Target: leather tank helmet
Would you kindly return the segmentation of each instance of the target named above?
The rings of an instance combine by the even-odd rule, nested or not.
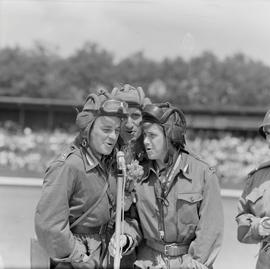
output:
[[[118,100],[124,101],[129,104],[128,105],[129,107],[133,107],[137,108],[141,110],[145,107],[144,106],[151,103],[150,99],[147,97],[145,97],[145,94],[141,86],[136,88],[129,84],[126,84],[122,86],[118,88],[118,87],[113,88],[112,92],[111,93],[112,97]]]
[[[169,103],[162,103],[158,104],[150,104],[146,105],[142,112],[143,118],[143,122],[157,123],[163,127],[166,138],[176,149],[184,149],[186,143],[185,139],[186,127],[186,121],[184,113],[179,109],[177,107],[173,106]]]
[[[89,146],[89,142],[90,132],[93,125],[96,119],[100,116],[115,116],[120,118],[124,118],[128,116],[128,112],[127,110],[128,106],[127,103],[122,101],[113,99],[110,94],[106,91],[102,89],[96,93],[92,93],[88,95],[83,106],[82,111],[77,114],[76,123],[80,131],[80,139],[79,143],[85,148]]]
[[[260,124],[259,128],[259,132],[262,137],[266,139],[266,135],[264,131],[264,127],[266,126],[270,126],[270,108],[265,115],[263,122]]]

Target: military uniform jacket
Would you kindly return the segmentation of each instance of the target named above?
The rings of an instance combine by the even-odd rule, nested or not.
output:
[[[163,243],[180,243],[188,246],[188,253],[195,259],[206,266],[212,269],[212,265],[221,247],[223,232],[223,212],[218,181],[214,170],[210,168],[207,164],[190,154],[182,153],[181,160],[171,189],[166,198],[166,202],[164,206],[164,225],[165,231]],[[146,240],[163,242],[160,238],[158,223],[159,223],[158,208],[154,187],[155,183],[159,178],[155,171],[154,167],[150,165],[145,177],[136,185],[137,204],[136,205],[140,221],[142,231],[145,241],[142,242],[142,246],[138,248],[137,264],[142,268],[146,268],[157,265],[157,258],[159,254],[144,243]],[[179,268],[179,264],[172,268]]]
[[[270,218],[270,162],[266,162],[268,163],[264,163],[257,168],[250,172],[247,178],[246,184],[242,194],[239,200],[238,207],[238,214],[236,218],[238,225],[237,235],[240,242],[247,243],[259,243],[265,240],[267,241],[267,238],[260,236],[258,230],[258,226],[261,219],[266,216]],[[261,249],[258,259],[257,268],[258,269],[270,268],[270,253],[269,249]]]
[[[35,227],[37,236],[40,243],[52,258],[63,258],[67,257],[73,252],[76,247],[76,239],[70,229],[70,225],[92,206],[99,198],[104,189],[107,180],[109,185],[108,191],[91,213],[80,222],[80,225],[86,227],[97,227],[107,223],[111,219],[116,196],[116,178],[110,174],[106,173],[97,160],[91,153],[86,157],[82,150],[73,145],[65,150],[49,165],[44,179],[41,197],[36,209],[35,220]],[[125,225],[127,231],[129,226]]]

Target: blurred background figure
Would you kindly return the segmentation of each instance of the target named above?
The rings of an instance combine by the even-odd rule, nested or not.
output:
[[[270,269],[270,161],[269,161],[262,164],[248,174],[247,181],[238,205],[238,213],[236,220],[238,225],[237,236],[239,241],[243,243],[255,244],[260,243],[260,247],[259,256],[257,262],[256,269]],[[268,110],[262,123],[259,128],[259,132],[266,140],[269,147],[270,145],[270,110]]]

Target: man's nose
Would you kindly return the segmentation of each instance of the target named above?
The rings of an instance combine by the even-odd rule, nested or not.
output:
[[[126,128],[130,129],[134,126],[133,125],[131,117],[128,117],[126,123],[125,124]]]
[[[149,145],[149,140],[146,136],[143,141],[145,146]]]
[[[112,131],[109,135],[110,138],[114,140],[116,140],[118,137],[118,133],[117,135],[116,131]]]

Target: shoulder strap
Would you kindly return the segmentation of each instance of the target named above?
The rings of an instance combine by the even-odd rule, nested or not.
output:
[[[265,168],[270,167],[270,161],[266,162],[265,162],[258,166],[258,167],[254,169],[250,172],[249,173],[248,175],[250,176],[256,172],[257,171]]]
[[[175,177],[178,172],[177,167],[178,169],[181,159],[181,154],[179,154],[168,176],[167,182],[165,187],[167,188],[163,191],[159,179],[156,179],[154,183],[154,190],[158,207],[159,208],[158,217],[158,228],[161,241],[162,240],[164,240],[165,234],[164,212],[164,206],[168,207],[168,201],[166,198],[173,184],[174,180]]]
[[[159,235],[161,240],[164,240],[165,233],[164,214],[164,210],[163,206],[166,205],[168,206],[166,198],[164,198],[164,196],[159,179],[156,179],[154,183],[154,189],[157,205],[159,210],[158,211],[158,225]]]
[[[176,175],[179,171],[179,167],[182,156],[182,154],[179,154],[169,174],[168,178],[166,182],[166,188],[164,194],[164,195],[166,198],[172,186]]]
[[[107,190],[109,185],[107,181],[103,189],[101,194],[94,204],[90,206],[88,210],[83,214],[74,222],[70,225],[70,229],[77,225],[79,223],[84,219],[85,219],[85,217],[93,211],[101,201],[103,198]]]

